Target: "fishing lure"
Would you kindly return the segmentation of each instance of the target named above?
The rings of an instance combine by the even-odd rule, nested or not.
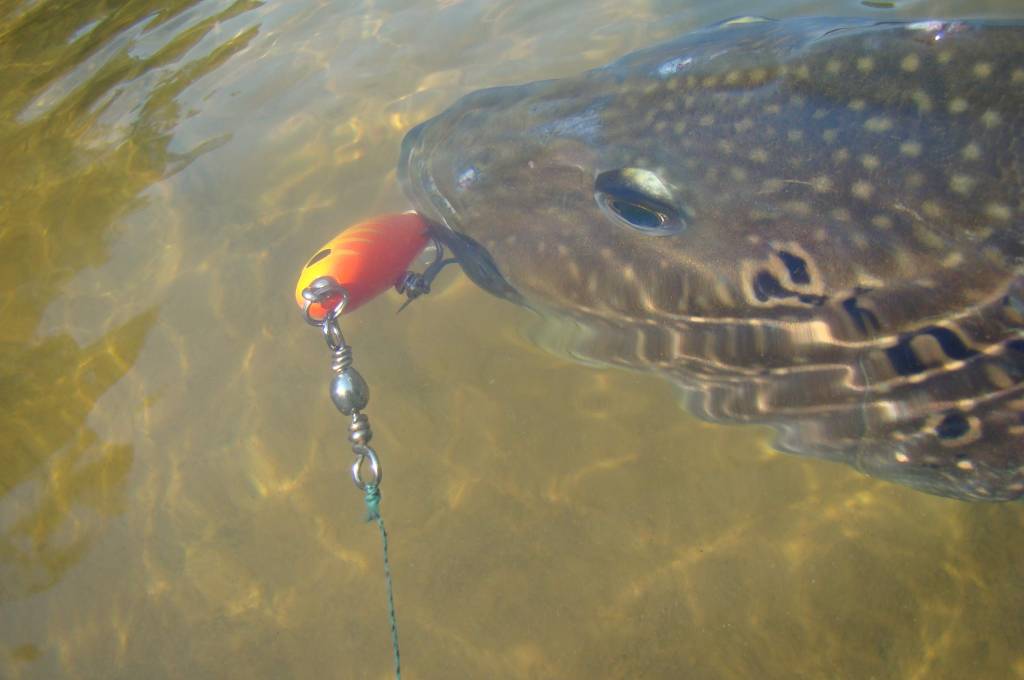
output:
[[[405,213],[385,215],[353,226],[343,231],[317,251],[304,267],[296,285],[295,298],[309,323],[320,326],[332,356],[331,369],[334,374],[330,384],[330,396],[337,409],[350,420],[348,438],[355,457],[351,472],[354,483],[363,492],[369,520],[375,520],[380,530],[383,549],[383,562],[396,678],[400,678],[400,656],[388,553],[388,537],[380,511],[382,469],[376,452],[370,445],[372,434],[368,416],[362,412],[369,402],[369,386],[353,365],[353,352],[341,331],[339,315],[353,310],[393,286],[408,297],[406,303],[429,291],[431,281],[449,261],[444,260],[442,247],[437,243],[434,263],[421,275],[406,270],[431,239],[427,223],[417,212],[410,211]]]
[[[302,293],[321,277],[330,277],[347,292],[347,301],[343,313],[350,312],[386,290],[401,283],[410,264],[431,240],[426,222],[418,213],[411,211],[404,213],[383,215],[347,228],[318,250],[305,266],[300,274],[295,291],[296,302],[303,308],[311,321],[322,321],[341,300],[341,294],[337,293],[315,301],[307,300]]]

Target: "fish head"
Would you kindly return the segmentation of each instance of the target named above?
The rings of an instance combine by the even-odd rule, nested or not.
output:
[[[783,287],[809,302],[819,300],[826,282],[812,270],[821,263],[835,265],[830,286],[847,286],[852,278],[837,253],[845,244],[831,241],[816,211],[832,197],[814,195],[812,183],[827,191],[835,182],[825,174],[809,177],[786,164],[804,160],[789,138],[820,135],[826,128],[805,105],[787,119],[782,102],[787,75],[800,72],[800,51],[835,25],[809,21],[798,30],[770,21],[744,21],[713,27],[574,78],[483,90],[464,97],[443,114],[413,129],[404,140],[399,175],[412,202],[458,247],[471,253],[476,282],[502,296],[560,310],[600,307],[634,316],[661,310],[700,316],[758,315],[766,305],[774,306]]]
[[[984,117],[988,98],[965,73],[944,74],[939,50],[952,43],[961,51],[998,51],[1006,45],[964,23],[921,22],[896,26],[861,20],[814,19],[782,22],[749,18],[724,22],[576,77],[480,91],[466,96],[441,115],[411,130],[404,141],[398,174],[408,196],[422,213],[480,264],[477,282],[502,296],[560,310],[598,308],[635,318],[663,313],[713,318],[811,317],[826,300],[838,305],[861,291],[901,288],[911,276],[920,281],[956,278],[930,275],[946,266],[941,257],[983,241],[1018,197],[999,190],[997,159],[987,156],[1000,139],[975,139],[986,127],[949,129],[946,118],[965,93],[978,99],[967,104]],[[864,332],[863,318],[839,320],[841,334]],[[935,293],[958,297],[954,287]]]
[[[699,188],[675,170],[655,166],[657,158],[635,158],[635,146],[609,143],[603,98],[587,97],[585,104],[555,83],[490,89],[466,97],[442,117],[412,129],[405,141],[403,158],[404,178],[417,206],[433,222],[444,226],[442,240],[447,236],[456,252],[467,244],[480,260],[490,258],[485,268],[492,274],[477,281],[486,288],[502,296],[561,309],[576,308],[588,298],[630,293],[628,285],[616,291],[586,289],[585,272],[606,272],[619,260],[640,271],[659,265],[691,228],[693,204],[690,190]]]
[[[489,274],[476,281],[501,296],[561,310],[576,309],[599,300],[614,306],[628,306],[647,282],[646,272],[662,272],[670,266],[680,273],[694,271],[693,283],[705,280],[729,286],[727,268],[707,268],[715,258],[730,257],[731,238],[704,238],[701,234],[720,232],[725,227],[714,209],[721,187],[707,179],[730,170],[723,160],[701,149],[691,149],[688,159],[679,159],[678,150],[658,143],[658,138],[677,134],[690,125],[697,129],[699,116],[680,116],[671,124],[658,124],[658,134],[638,135],[640,127],[653,120],[650,107],[663,107],[654,93],[645,93],[632,82],[627,67],[592,72],[581,78],[490,89],[469,94],[442,115],[413,129],[405,139],[400,170],[403,183],[418,209],[440,226],[455,248],[469,247]]]

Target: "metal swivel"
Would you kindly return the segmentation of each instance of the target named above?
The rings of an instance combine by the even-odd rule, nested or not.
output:
[[[352,421],[349,427],[349,440],[354,445],[364,445],[368,444],[372,437],[372,433],[368,417],[364,414],[360,413],[356,413],[352,415]]]
[[[350,416],[366,407],[369,399],[369,388],[362,376],[355,369],[350,367],[335,374],[330,384],[330,396],[336,407],[344,414]]]

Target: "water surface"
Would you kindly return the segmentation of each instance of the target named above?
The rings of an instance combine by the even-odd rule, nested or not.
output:
[[[0,437],[6,442],[0,494],[0,676],[15,678],[385,678],[391,671],[378,533],[361,521],[361,500],[349,481],[345,424],[327,399],[328,356],[317,333],[302,323],[290,295],[301,263],[342,226],[377,213],[406,208],[393,172],[403,132],[475,88],[571,74],[674,35],[733,15],[1021,16],[1013,2],[898,2],[889,10],[853,2],[705,3],[640,2],[290,2],[55,3],[11,3],[0,20]],[[940,678],[1024,676],[1021,506],[961,504],[870,479],[842,466],[773,453],[768,430],[702,424],[679,408],[671,387],[653,376],[587,367],[538,348],[558,343],[530,313],[486,295],[455,272],[443,274],[435,293],[396,317],[394,295],[358,312],[345,327],[373,393],[369,411],[386,472],[383,511],[390,530],[405,678],[773,677]]]

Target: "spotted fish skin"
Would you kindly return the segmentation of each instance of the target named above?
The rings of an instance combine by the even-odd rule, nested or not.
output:
[[[712,26],[576,77],[474,92],[406,135],[398,169],[408,198],[462,258],[472,279],[497,294],[529,306],[577,330],[569,351],[591,361],[662,373],[681,387],[691,411],[713,420],[774,425],[781,450],[848,463],[869,474],[932,493],[967,500],[1012,500],[1024,491],[1024,22],[930,21],[876,23],[857,19],[749,20]]]

